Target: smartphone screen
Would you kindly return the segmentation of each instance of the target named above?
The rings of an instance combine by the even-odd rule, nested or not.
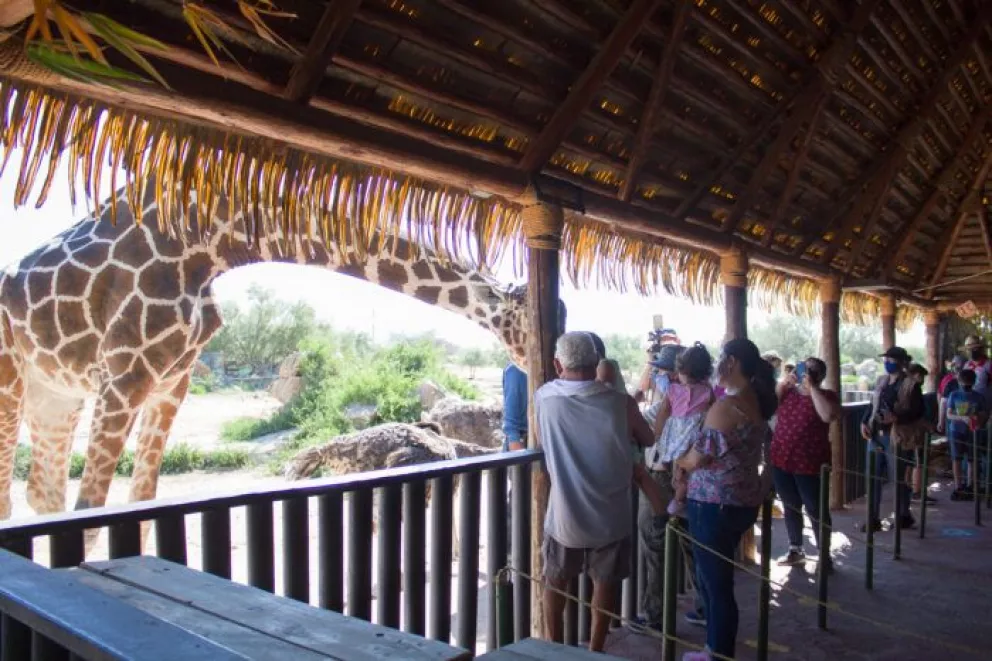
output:
[[[806,374],[806,364],[803,362],[801,362],[796,365],[795,374],[797,382],[801,382]]]

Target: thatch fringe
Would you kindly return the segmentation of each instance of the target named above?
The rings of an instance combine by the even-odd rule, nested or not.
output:
[[[178,121],[149,118],[87,99],[0,79],[0,146],[4,150],[0,170],[2,175],[15,148],[23,150],[15,190],[14,206],[24,205],[37,183],[41,186],[35,204],[40,207],[48,196],[58,164],[67,159],[71,202],[75,205],[80,181],[89,202],[99,214],[104,166],[111,165],[111,190],[119,190],[118,170],[123,170],[125,195],[132,208],[138,208],[152,186],[161,231],[190,230],[188,210],[192,201],[200,218],[211,216],[223,191],[233,211],[251,212],[253,240],[276,236],[287,242],[281,247],[291,254],[302,237],[354,247],[362,260],[377,236],[406,236],[414,245],[430,249],[440,257],[484,268],[496,263],[519,229],[519,208],[496,197],[483,200],[468,193],[416,178],[308,153],[266,139],[232,134]],[[200,232],[210,228],[201,223]]]
[[[234,134],[176,120],[149,118],[85,98],[0,78],[0,176],[5,171],[14,150],[22,150],[15,193],[14,206],[23,206],[37,183],[41,184],[35,205],[43,205],[60,162],[67,158],[71,202],[75,205],[79,182],[90,204],[99,210],[104,166],[112,166],[111,189],[118,190],[117,171],[123,170],[125,197],[135,209],[152,186],[162,231],[189,230],[187,209],[194,203],[200,218],[211,216],[223,191],[233,209],[249,212],[257,220],[252,227],[255,240],[278,236],[289,254],[298,249],[301,238],[354,247],[359,259],[375,248],[376,237],[399,236],[446,259],[486,271],[500,261],[508,249],[518,272],[526,259],[519,206],[496,197],[484,200],[462,191],[405,175],[309,153],[266,139]],[[704,305],[722,305],[718,258],[711,253],[636,235],[624,235],[608,224],[569,214],[563,237],[563,270],[576,286],[598,285],[618,292],[633,291],[648,295],[662,291]],[[818,313],[819,286],[815,281],[753,266],[749,274],[749,303],[756,308],[811,317]],[[866,294],[844,293],[841,306],[844,322],[870,324],[879,318],[879,300]],[[896,323],[904,329],[920,316],[918,309],[902,306]]]

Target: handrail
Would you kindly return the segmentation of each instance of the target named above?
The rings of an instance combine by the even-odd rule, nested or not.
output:
[[[290,485],[264,485],[217,494],[185,496],[38,516],[27,521],[8,520],[0,523],[0,546],[7,540],[54,534],[69,528],[99,528],[110,525],[139,522],[158,518],[163,515],[176,516],[222,508],[228,508],[319,495],[331,492],[347,492],[372,489],[415,481],[423,481],[438,477],[514,466],[538,461],[544,454],[538,450],[525,449],[517,451],[435,462],[304,481]]]

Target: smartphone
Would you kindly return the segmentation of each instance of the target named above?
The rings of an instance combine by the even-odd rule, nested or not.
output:
[[[664,324],[663,315],[653,315],[653,328],[655,331],[664,329],[665,328]]]
[[[796,366],[794,373],[796,378],[796,382],[801,382],[806,374],[806,366],[805,362],[799,362]]]

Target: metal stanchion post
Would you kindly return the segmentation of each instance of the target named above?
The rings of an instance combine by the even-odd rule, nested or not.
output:
[[[895,503],[894,526],[894,547],[893,556],[898,561],[901,557],[902,523],[903,499],[904,499],[903,486],[905,482],[905,476],[906,466],[902,465],[900,461],[899,452],[894,440],[890,438],[891,465],[894,467],[895,479]]]
[[[497,636],[496,647],[501,648],[514,642],[513,600],[512,593],[512,584],[508,575],[497,578],[494,583],[496,589],[497,623]]]
[[[867,509],[868,511],[865,528],[867,536],[867,545],[865,557],[866,563],[866,567],[865,586],[867,590],[873,590],[874,541],[874,526],[875,522],[872,517],[872,513],[875,507],[875,480],[877,479],[875,475],[875,468],[877,459],[875,449],[869,446],[868,467],[868,490]]]
[[[819,561],[817,569],[818,595],[819,606],[818,611],[818,625],[820,629],[827,629],[827,611],[826,604],[828,596],[828,576],[831,563],[830,556],[831,529],[827,524],[829,513],[829,500],[830,466],[825,464],[821,468],[821,481],[819,499],[819,518],[818,524],[819,547]]]
[[[984,489],[986,496],[986,508],[992,508],[992,494],[989,487],[992,476],[992,432],[989,425],[986,425],[985,433],[986,437],[985,464],[985,472]]]
[[[769,496],[763,501],[761,513],[762,518],[761,525],[761,579],[759,593],[759,615],[757,649],[757,661],[767,661],[768,655],[769,618],[771,591],[770,578],[772,512],[773,497]]]
[[[925,436],[923,449],[922,450],[921,473],[921,489],[920,516],[919,535],[920,539],[924,539],[926,532],[927,503],[928,493],[928,464],[931,442],[931,436],[929,432]]]
[[[664,652],[663,659],[675,659],[675,641],[677,597],[677,567],[676,560],[680,540],[671,521],[666,528],[665,558],[664,607],[663,616]]]
[[[972,476],[972,486],[974,502],[974,514],[976,526],[981,526],[981,504],[979,488],[979,437],[977,428],[973,428],[972,432],[973,440],[973,446],[972,459],[973,465],[970,469]]]

